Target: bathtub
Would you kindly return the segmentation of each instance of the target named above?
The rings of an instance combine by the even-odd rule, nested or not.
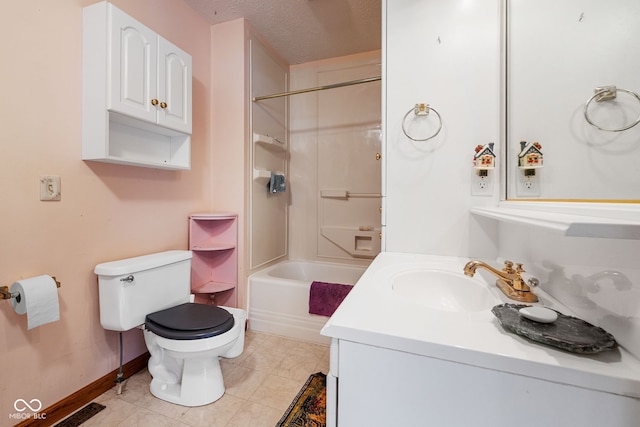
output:
[[[307,261],[284,261],[265,268],[249,276],[248,282],[249,330],[268,333],[316,343],[329,344],[329,338],[320,335],[320,330],[329,318],[308,313],[309,292],[310,286],[313,281],[348,284],[355,284],[367,267]]]

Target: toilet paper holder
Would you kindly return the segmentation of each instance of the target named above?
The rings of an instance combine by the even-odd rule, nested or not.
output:
[[[17,302],[20,302],[20,293],[18,292],[10,292],[8,286],[1,286],[0,289],[0,299],[3,299],[8,300],[14,298],[16,298]],[[51,276],[51,278],[55,281],[57,289],[58,288],[60,288],[61,284],[56,278],[55,276]]]

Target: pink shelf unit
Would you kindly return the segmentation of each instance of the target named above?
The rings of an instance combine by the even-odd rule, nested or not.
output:
[[[189,228],[189,246],[193,254],[191,272],[191,290],[196,296],[196,302],[237,307],[237,272],[238,268],[237,239],[238,234],[237,215],[232,213],[207,213],[190,215]]]

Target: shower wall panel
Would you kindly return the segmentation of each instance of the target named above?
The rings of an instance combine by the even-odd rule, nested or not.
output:
[[[381,82],[373,82],[299,95],[291,98],[291,177],[293,189],[290,210],[290,258],[301,259],[330,260],[367,265],[380,249],[380,218],[381,164],[376,155],[380,152],[381,138]],[[380,75],[380,51],[303,64],[291,67],[291,84],[293,90],[361,79]]]
[[[251,147],[250,151],[251,179],[249,203],[250,207],[250,269],[254,269],[268,263],[287,256],[287,242],[288,204],[290,187],[288,182],[287,115],[287,97],[251,102]],[[251,38],[251,97],[284,92],[288,87],[288,66],[282,62],[256,38]],[[269,185],[272,174],[284,175],[286,191],[281,192],[270,192]]]

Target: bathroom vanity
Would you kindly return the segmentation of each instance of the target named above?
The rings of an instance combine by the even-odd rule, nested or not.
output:
[[[621,348],[592,355],[578,355],[535,343],[505,331],[491,312],[492,306],[509,302],[497,289],[492,278],[468,278],[461,273],[468,259],[462,258],[383,252],[378,256],[322,330],[322,334],[332,338],[330,371],[327,377],[327,426],[350,426],[430,425],[437,426],[507,426],[577,425],[586,426],[636,426],[640,417],[640,362]],[[568,315],[573,315],[541,290],[535,289],[543,304]]]

